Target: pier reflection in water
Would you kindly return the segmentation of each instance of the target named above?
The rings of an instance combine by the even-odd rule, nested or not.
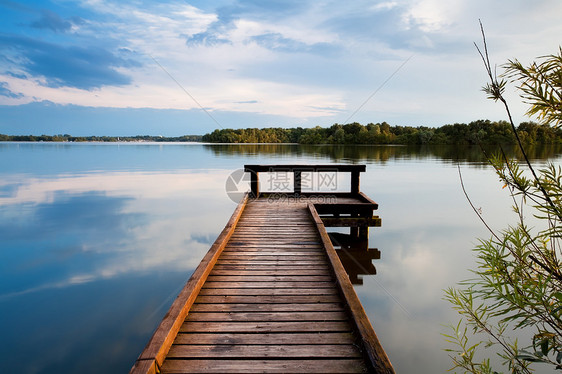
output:
[[[381,252],[375,248],[368,248],[368,240],[353,238],[353,235],[336,232],[329,233],[331,241],[334,246],[342,264],[346,271],[352,284],[359,285],[363,285],[363,275],[376,275],[376,268],[373,263],[373,260],[377,260],[381,258]]]

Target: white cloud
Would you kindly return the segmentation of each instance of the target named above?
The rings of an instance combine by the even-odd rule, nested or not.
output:
[[[451,0],[447,1],[433,0],[416,0],[403,15],[404,21],[408,27],[417,26],[422,31],[432,33],[442,31],[455,22],[463,12],[465,1],[461,0]]]
[[[555,51],[562,27],[556,18],[561,5],[553,0],[544,0],[530,4],[521,1],[489,3],[482,0],[454,0],[446,2],[435,0],[360,1],[349,3],[322,2],[304,3],[300,12],[268,13],[266,5],[245,13],[243,6],[233,14],[232,21],[220,19],[218,10],[200,9],[183,2],[147,5],[143,7],[111,1],[89,0],[81,3],[86,9],[104,16],[86,20],[73,35],[98,42],[107,39],[112,49],[126,48],[138,66],[117,68],[117,72],[131,79],[132,83],[124,86],[105,86],[91,91],[67,87],[47,87],[45,79],[39,76],[23,79],[4,74],[0,78],[15,95],[0,98],[0,104],[11,105],[46,100],[61,104],[72,104],[95,107],[109,107],[191,109],[199,107],[174,83],[175,78],[203,107],[215,110],[265,114],[296,118],[333,118],[343,110],[353,110],[389,75],[388,65],[396,66],[414,53],[417,61],[412,62],[377,95],[377,99],[390,103],[388,115],[393,116],[400,111],[402,96],[410,97],[405,113],[423,110],[429,117],[440,118],[443,110],[442,102],[450,102],[446,109],[464,117],[485,118],[496,114],[488,111],[468,112],[466,103],[474,100],[473,88],[462,89],[443,80],[442,69],[468,81],[483,81],[474,65],[480,66],[472,42],[480,40],[478,19],[483,18],[493,60],[499,64],[515,56],[527,62],[539,55]],[[200,32],[229,43],[186,45],[187,39]],[[151,55],[172,75],[172,79],[152,60]],[[426,77],[435,77],[434,85],[425,85]],[[406,83],[399,85],[393,86],[401,76]],[[313,108],[335,107],[327,112]],[[362,112],[370,116],[367,105]],[[313,49],[320,44],[328,49]],[[408,71],[416,63],[416,69]]]
[[[384,2],[378,3],[370,7],[370,9],[376,12],[379,11],[387,11],[395,8],[399,6],[398,2],[394,1],[386,1],[388,2]]]

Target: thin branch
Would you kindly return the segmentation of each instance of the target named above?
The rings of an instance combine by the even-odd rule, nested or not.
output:
[[[484,63],[486,70],[491,81],[491,90],[494,95],[494,99],[502,102],[506,111],[508,118],[519,147],[522,153],[526,163],[531,172],[536,183],[547,202],[555,212],[559,219],[562,219],[562,214],[552,201],[549,195],[541,183],[537,175],[535,170],[530,161],[519,136],[516,128],[507,102],[502,94],[502,85],[492,73],[484,30],[482,23],[480,20],[480,25],[484,47],[484,54],[475,42],[475,45]]]
[[[496,240],[501,241],[499,237],[483,218],[476,207],[474,205],[465,188],[460,167],[460,164],[457,164],[457,165],[459,176],[461,187],[465,196],[471,207],[483,224]]]

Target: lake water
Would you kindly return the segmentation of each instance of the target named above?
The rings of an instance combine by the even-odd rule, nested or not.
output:
[[[361,190],[378,202],[383,227],[370,229],[370,247],[381,250],[381,259],[374,261],[378,274],[365,277],[356,290],[381,341],[398,373],[444,373],[450,366],[441,333],[449,331],[443,325],[454,323],[459,319],[443,299],[443,289],[469,277],[474,261],[471,251],[478,238],[489,236],[465,199],[459,181],[458,165],[472,200],[493,228],[502,229],[511,218],[510,199],[490,167],[485,164],[480,150],[451,147],[416,148],[381,146],[209,145],[197,144],[0,143],[0,371],[18,373],[127,373],[171,303],[224,226],[236,206],[224,190],[228,175],[247,164],[300,163],[366,163],[368,171],[361,176]],[[546,159],[560,164],[560,150],[542,149],[532,154],[539,165]]]

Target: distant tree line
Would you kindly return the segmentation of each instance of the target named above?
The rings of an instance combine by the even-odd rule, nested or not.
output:
[[[61,135],[0,135],[0,141],[34,141],[57,142],[148,142],[196,142],[200,141],[212,143],[288,143],[311,144],[402,144],[406,145],[437,144],[441,145],[506,144],[515,144],[516,140],[509,123],[505,121],[476,120],[467,124],[450,124],[435,128],[429,127],[390,126],[387,122],[363,125],[356,122],[348,124],[335,124],[329,127],[301,128],[274,128],[218,129],[204,135],[187,135],[175,137],[151,136],[147,135],[123,137],[98,136],[76,137],[67,134]],[[521,122],[517,129],[519,137],[526,144],[562,144],[562,129],[532,122]]]
[[[385,122],[375,124],[371,123],[365,126],[356,122],[349,124],[336,124],[326,128],[318,126],[313,128],[266,128],[228,129],[216,130],[202,137],[202,141],[214,143],[289,143],[312,144],[445,144],[461,145],[484,144],[515,144],[516,140],[509,123],[505,121],[476,120],[467,124],[451,124],[436,128],[426,127],[391,126]],[[562,130],[533,122],[522,122],[518,127],[518,134],[525,144],[562,144]]]
[[[125,142],[198,142],[202,141],[202,135],[186,135],[178,137],[148,136],[150,135],[130,136],[120,137],[98,136],[75,137],[67,134],[61,135],[42,135],[38,136],[32,135],[8,135],[0,134],[0,141],[27,141],[36,142],[40,141],[49,142],[116,142],[120,141]]]

